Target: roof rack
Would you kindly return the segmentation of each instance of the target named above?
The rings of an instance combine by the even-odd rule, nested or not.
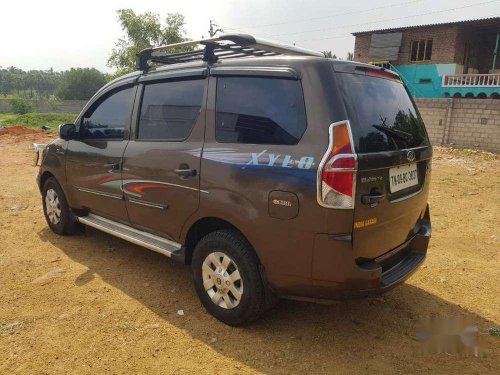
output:
[[[234,58],[252,56],[266,56],[287,55],[324,57],[323,53],[278,43],[258,38],[245,34],[226,34],[218,37],[178,43],[144,49],[138,55],[138,61],[137,68],[143,71],[147,71],[150,67],[148,61],[159,64],[173,64],[184,63],[192,61],[201,60],[212,63],[222,59]],[[186,52],[174,52],[180,48],[197,46],[199,45],[205,46],[204,48]],[[173,52],[169,54],[168,51]]]

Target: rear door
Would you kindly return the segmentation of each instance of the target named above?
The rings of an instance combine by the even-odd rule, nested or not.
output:
[[[354,146],[357,156],[356,196],[353,235],[354,251],[357,259],[373,259],[402,244],[413,236],[419,229],[419,220],[423,217],[427,204],[430,167],[432,152],[423,122],[411,98],[402,82],[390,73],[385,73],[378,70],[365,70],[358,73],[341,73],[337,74],[349,118]]]
[[[164,77],[153,80],[146,78],[142,83],[140,105],[136,107],[137,123],[132,138],[125,151],[123,166],[123,188],[127,210],[131,223],[138,228],[169,237],[176,240],[185,221],[197,210],[199,203],[199,194],[200,158],[203,145],[207,83],[206,70],[199,70],[183,77],[177,73],[175,78]]]

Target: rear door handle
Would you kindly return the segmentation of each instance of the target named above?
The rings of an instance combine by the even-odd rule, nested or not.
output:
[[[103,165],[109,171],[115,171],[120,169],[120,163],[108,163]]]
[[[178,175],[182,177],[190,177],[198,175],[196,169],[177,169],[173,171]]]
[[[385,194],[379,193],[373,193],[371,194],[362,195],[361,197],[361,200],[363,204],[373,206],[377,205],[381,200],[385,198]]]

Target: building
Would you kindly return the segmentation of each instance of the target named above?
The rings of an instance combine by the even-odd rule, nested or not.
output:
[[[415,97],[432,98],[460,97],[500,99],[500,63],[497,58],[500,42],[500,17],[491,18],[386,29],[353,33],[355,40],[354,60],[386,67],[399,73]]]

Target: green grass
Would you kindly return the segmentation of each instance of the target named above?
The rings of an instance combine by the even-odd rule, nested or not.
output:
[[[11,126],[15,125],[22,126],[34,129],[40,129],[44,125],[50,126],[52,131],[57,131],[58,125],[65,123],[70,123],[74,121],[77,115],[76,114],[60,113],[30,113],[22,115],[13,114],[7,113],[9,114],[0,114],[0,126]]]

